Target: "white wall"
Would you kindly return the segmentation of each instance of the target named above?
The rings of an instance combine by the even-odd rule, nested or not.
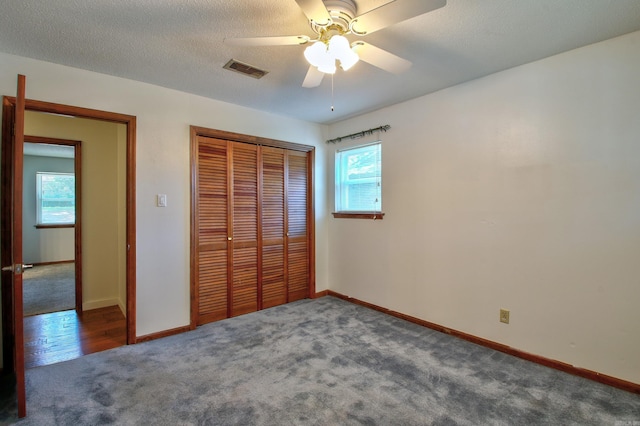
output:
[[[330,225],[329,287],[338,292],[502,344],[640,384],[640,31],[509,70],[330,126],[330,138],[389,123],[392,129],[383,136],[383,210],[386,214],[383,221],[332,219]],[[499,308],[511,309],[511,324],[498,322]],[[326,159],[332,165],[333,149]]]
[[[193,125],[311,145],[316,145],[316,286],[318,291],[328,288],[327,271],[327,218],[325,159],[326,126],[309,123],[138,82],[0,53],[0,93],[15,96],[16,76],[19,72],[27,77],[26,98],[128,114],[137,117],[137,160],[136,164],[137,250],[137,336],[189,325],[189,237],[190,199],[189,126]],[[166,208],[155,207],[155,195],[159,193],[168,194],[168,204]]]
[[[126,248],[127,242],[126,238],[127,214],[126,205],[127,201],[126,197],[127,185],[126,165],[127,131],[125,124],[117,127],[117,209],[117,228],[125,231],[118,234],[117,248],[118,246],[117,261],[118,269],[117,273],[119,286],[118,289],[118,299],[120,303],[120,308],[124,315],[127,315],[126,309],[127,291],[127,261],[126,256],[127,252]]]

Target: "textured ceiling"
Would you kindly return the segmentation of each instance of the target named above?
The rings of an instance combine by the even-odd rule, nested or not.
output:
[[[347,72],[339,70],[333,80],[335,112],[330,110],[332,102],[332,79],[327,76],[319,87],[311,89],[301,88],[308,66],[303,56],[304,46],[260,47],[241,47],[224,44],[223,38],[292,35],[314,35],[304,15],[294,0],[99,0],[11,0],[2,2],[0,17],[0,51],[140,81],[313,122],[329,123],[396,103],[479,77],[640,29],[640,0],[449,0],[445,7],[367,35],[363,40],[413,62],[413,66],[401,75],[389,74],[362,61]],[[264,78],[257,80],[221,68],[232,58],[269,71]],[[384,4],[389,0],[356,0],[359,14]]]

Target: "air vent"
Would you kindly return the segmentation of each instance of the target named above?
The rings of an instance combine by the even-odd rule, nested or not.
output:
[[[234,59],[232,59],[226,63],[223,68],[243,74],[254,78],[259,79],[265,76],[269,72],[264,70],[259,69],[247,64],[238,61]]]

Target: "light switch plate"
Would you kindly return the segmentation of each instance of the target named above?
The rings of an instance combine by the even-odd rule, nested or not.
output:
[[[157,206],[160,207],[166,207],[167,205],[167,195],[165,194],[157,194]]]

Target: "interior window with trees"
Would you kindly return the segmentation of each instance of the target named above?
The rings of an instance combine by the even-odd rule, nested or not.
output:
[[[335,178],[335,202],[336,212],[353,213],[381,212],[382,201],[381,182],[381,142],[336,151]]]
[[[71,173],[36,172],[37,222],[37,226],[75,225],[75,175]]]

